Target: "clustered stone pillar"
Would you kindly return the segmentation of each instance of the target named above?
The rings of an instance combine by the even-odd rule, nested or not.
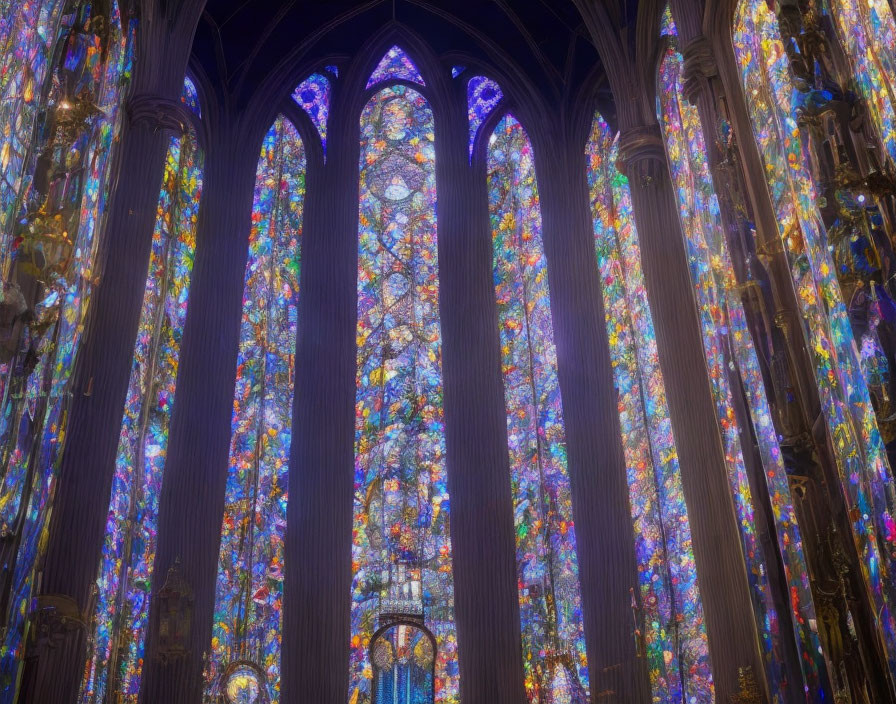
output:
[[[460,80],[447,87],[450,103],[442,110],[436,125],[440,304],[443,350],[443,374],[448,476],[451,505],[451,531],[455,585],[455,616],[458,631],[461,699],[472,704],[515,704],[525,700],[514,524],[499,328],[492,264],[493,260],[484,153],[479,149],[471,167],[468,148],[469,133],[464,82]]]
[[[772,373],[787,381],[769,390],[801,531],[819,625],[819,635],[830,667],[829,678],[834,690],[870,688],[882,702],[887,695],[886,668],[880,654],[866,647],[875,640],[876,618],[867,596],[839,483],[838,473],[815,379],[812,360],[786,254],[766,184],[763,164],[755,140],[734,54],[728,39],[723,47],[715,46],[701,33],[697,22],[678,22],[679,36],[684,42],[684,92],[698,109],[721,210],[729,231],[729,248],[738,281],[745,286],[744,305],[757,348],[766,347],[769,356],[782,362]],[[830,640],[849,641],[847,618],[862,636],[854,649],[834,646]],[[715,131],[719,125],[731,125],[731,138],[727,145]],[[788,665],[795,674],[798,666],[788,648]],[[693,8],[673,4],[677,17]],[[766,325],[773,318],[774,330]]]
[[[206,155],[195,259],[177,381],[177,398],[171,419],[167,457],[160,499],[157,551],[153,571],[153,592],[157,595],[169,570],[179,561],[183,579],[194,594],[186,656],[166,652],[160,643],[158,598],[151,603],[143,673],[142,701],[170,704],[195,704],[202,699],[204,655],[210,648],[221,525],[224,505],[242,303],[256,165],[260,143],[248,138],[239,121],[225,114],[210,122],[210,137]]]
[[[562,126],[547,136],[535,131],[536,161],[555,334],[572,493],[581,588],[593,701],[650,702],[650,687],[645,658],[639,656],[636,641],[637,624],[631,608],[633,593],[639,591],[633,525],[621,434],[616,387],[612,368],[590,206],[585,150],[586,132],[573,139]],[[550,122],[563,125],[560,116]]]
[[[357,116],[339,83],[333,91],[326,166],[309,166],[302,242],[302,274],[298,316],[292,444],[290,462],[283,619],[282,700],[286,704],[348,702],[352,551],[357,308],[358,129]]]
[[[791,696],[801,697],[804,683],[795,641],[789,590],[778,546],[765,472],[752,430],[752,423],[742,390],[741,377],[733,364],[729,373],[744,460],[749,476],[754,514],[754,527],[761,541],[775,608],[778,616],[781,648],[779,652]],[[757,281],[751,278],[755,273],[741,255],[742,243],[751,236],[745,230],[745,215],[733,207],[734,198],[743,199],[737,163],[722,164],[719,139],[711,130],[704,130],[704,142],[707,146],[707,159],[712,171],[730,251],[736,252],[734,268],[739,281]],[[702,125],[720,125],[716,94],[720,85],[712,49],[704,37],[700,34],[686,42],[682,51],[684,92],[687,99],[697,107]],[[770,282],[762,270],[762,286],[769,284],[782,301],[787,300],[786,309],[776,309],[775,314],[784,314],[789,322],[797,318],[787,264],[780,246],[772,258],[765,257],[771,262],[770,272],[774,275]],[[793,378],[797,389],[805,392],[812,375],[795,376],[792,365],[788,370],[787,378]],[[761,329],[761,315],[757,317],[754,307],[746,303],[746,314],[753,330]],[[779,343],[786,341],[786,336],[778,330],[770,330],[770,338]],[[682,40],[691,35],[686,21],[678,32]],[[789,402],[798,408],[804,399],[797,392]],[[784,408],[788,405],[787,399],[770,397]],[[801,423],[799,436],[810,426]],[[756,349],[764,349],[764,344],[757,344]],[[730,180],[726,184],[722,173]],[[815,691],[812,696],[824,696]],[[789,353],[784,361],[792,360]],[[782,438],[788,433],[781,429]]]
[[[762,701],[768,701],[768,690],[763,667],[742,550],[728,481],[724,454],[702,346],[701,332],[679,217],[659,127],[655,124],[626,130],[620,137],[621,165],[630,181],[633,206],[641,247],[642,263],[654,321],[661,367],[663,371],[687,503],[701,594],[705,613],[716,693],[721,702],[739,693],[739,671],[749,667],[758,682]]]
[[[90,620],[91,591],[97,577],[126,392],[130,376],[167,146],[172,133],[183,133],[188,118],[176,100],[156,94],[138,93],[127,101],[127,120],[118,148],[119,169],[108,212],[102,250],[101,279],[93,295],[84,344],[78,359],[65,449],[62,458],[40,587],[33,618],[46,628],[47,637],[40,637],[27,662],[21,701],[45,704],[69,704],[76,699],[86,656],[86,625]],[[166,92],[177,96],[181,86]]]

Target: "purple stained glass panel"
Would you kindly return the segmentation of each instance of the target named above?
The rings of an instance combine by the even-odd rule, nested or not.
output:
[[[503,98],[503,94],[498,84],[493,80],[483,76],[475,76],[468,82],[468,112],[470,136],[469,150],[472,159],[475,142],[483,123],[494,110]]]
[[[384,56],[371,75],[366,87],[371,88],[379,83],[395,80],[404,80],[425,86],[425,82],[417,68],[405,52],[399,46],[393,46]]]

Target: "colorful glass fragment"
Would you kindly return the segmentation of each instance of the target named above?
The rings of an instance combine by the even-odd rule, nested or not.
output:
[[[293,99],[308,114],[320,135],[323,148],[326,153],[327,131],[331,92],[330,80],[325,76],[319,73],[315,73],[310,76],[297,87],[293,94]]]
[[[304,145],[293,124],[280,116],[266,135],[258,165],[250,233],[233,414],[230,455],[221,538],[212,641],[207,668],[207,693],[213,697],[221,694],[222,676],[228,667],[240,661],[253,663],[265,674],[268,699],[272,704],[279,702],[281,642],[288,479],[291,437],[306,160]]]
[[[515,519],[520,611],[526,691],[531,704],[586,704],[589,700],[589,679],[571,493],[546,262],[541,233],[541,216],[532,144],[519,122],[508,114],[497,126],[488,146],[488,183],[494,257],[494,276],[500,327],[511,474]]]
[[[379,83],[395,80],[404,80],[426,86],[425,82],[417,68],[402,48],[394,45],[385,55],[373,72],[367,84],[368,89]]]
[[[482,125],[503,98],[503,94],[498,84],[493,80],[483,76],[475,76],[468,82],[468,112],[470,135],[469,151],[472,159],[476,139]]]
[[[169,424],[174,401],[179,357],[191,279],[202,178],[202,156],[193,131],[172,139],[167,156],[155,227],[143,305],[121,431],[101,562],[98,570],[96,602],[88,662],[80,700],[81,704],[101,704],[110,696],[121,702],[136,702],[139,690],[155,555],[158,506],[167,449]],[[189,99],[189,86],[185,85],[185,99]]]
[[[184,89],[181,96],[181,101],[196,117],[201,119],[201,104],[197,89],[191,78],[186,77],[184,81]]]
[[[458,704],[459,678],[453,604],[453,585],[442,396],[434,131],[433,114],[426,100],[417,92],[400,84],[380,91],[366,105],[361,120],[355,477],[350,675],[350,703],[371,704],[373,672],[368,651],[376,625],[396,611],[421,615],[438,642],[435,658],[435,701],[440,704]],[[416,702],[410,697],[396,702]]]
[[[869,389],[843,299],[818,206],[817,190],[806,166],[811,158],[791,106],[797,104],[793,77],[774,13],[763,0],[740,0],[736,16],[733,41],[754,133],[765,167],[769,191],[777,216],[779,234],[788,260],[815,369],[816,382],[841,477],[841,484],[853,527],[853,534],[869,593],[876,610],[888,652],[891,672],[896,673],[896,622],[893,611],[896,600],[896,533],[891,500],[896,491],[872,404]]]
[[[654,701],[669,704],[682,701],[710,704],[715,698],[705,622],[678,459],[645,284],[628,180],[616,167],[619,143],[602,117],[596,115],[588,145],[589,180],[597,257],[602,282],[607,330],[619,408],[621,431],[629,483],[640,591],[632,597],[643,624],[639,644],[646,656]]]

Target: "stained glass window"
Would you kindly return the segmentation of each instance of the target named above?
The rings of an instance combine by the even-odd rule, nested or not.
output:
[[[181,97],[182,103],[197,117],[201,118],[201,105],[197,89],[191,78],[185,77],[184,88]]]
[[[106,701],[107,693],[122,702],[136,702],[139,689],[155,554],[158,506],[167,449],[168,431],[175,393],[179,357],[191,278],[202,177],[202,156],[193,130],[170,140],[155,226],[143,305],[121,431],[101,562],[97,582],[97,599],[90,643],[90,655],[82,690],[81,703],[92,704]],[[184,102],[190,101],[192,84],[185,85]]]
[[[646,291],[628,181],[617,169],[618,143],[606,122],[597,114],[588,145],[588,172],[597,256],[602,283],[607,329],[619,410],[621,431],[629,485],[640,588],[634,598],[643,626],[639,645],[647,660],[654,701],[708,703],[715,700],[706,629],[692,545],[690,527],[653,324]]]
[[[19,63],[11,70],[24,71],[26,91],[41,102],[29,154],[45,154],[41,178],[36,180],[36,160],[30,158],[10,182],[17,184],[12,262],[7,274],[5,295],[20,299],[23,310],[32,306],[39,325],[27,325],[2,344],[7,358],[0,424],[0,523],[17,527],[11,553],[15,556],[4,575],[8,589],[1,608],[6,629],[0,652],[3,697],[11,696],[18,684],[22,639],[33,593],[35,571],[48,518],[56,467],[62,450],[75,359],[78,352],[95,277],[94,267],[107,201],[113,146],[121,125],[123,95],[129,79],[135,27],[118,3],[66,3],[60,21],[43,25],[53,49],[35,59],[37,66],[51,55],[58,56],[38,86],[30,64]],[[51,129],[66,115],[72,130]],[[2,80],[24,80],[4,73]],[[41,291],[36,301],[25,298]],[[10,40],[17,46],[23,35]],[[15,32],[28,31],[21,25]]]
[[[775,15],[764,0],[740,0],[734,27],[734,45],[755,136],[765,165],[769,191],[776,213],[781,241],[787,257],[811,350],[819,393],[831,437],[847,505],[862,507],[850,513],[856,545],[864,568],[864,575],[889,649],[891,670],[896,672],[896,624],[892,611],[896,594],[896,581],[882,575],[896,573],[896,533],[889,503],[894,492],[893,479],[873,410],[868,386],[839,285],[818,206],[817,191],[805,164],[809,163],[799,126],[789,107],[795,102],[793,79]]]
[[[493,80],[483,76],[475,76],[468,82],[468,112],[470,135],[469,151],[472,158],[476,139],[482,125],[504,96],[499,85]]]
[[[584,704],[588,701],[589,681],[564,426],[545,256],[541,234],[541,217],[532,145],[520,123],[510,115],[503,118],[491,136],[488,151],[488,185],[494,256],[494,276],[499,315],[511,473],[516,530],[519,595],[526,691],[530,702],[541,704]]]
[[[730,482],[754,593],[763,595],[763,602],[758,605],[759,629],[769,641],[766,618],[761,616],[770,603],[769,586],[763,579],[765,571],[752,512],[752,498],[739,437],[731,385],[732,378],[741,385],[755,431],[788,587],[794,628],[806,685],[815,696],[822,696],[820,674],[826,671],[818,636],[812,625],[815,615],[806,562],[782,454],[766,394],[760,362],[752,340],[728,248],[722,219],[707,159],[707,151],[697,108],[683,98],[682,76],[683,60],[677,45],[677,34],[667,7],[665,25],[670,44],[660,67],[658,86],[660,120],[664,133],[671,171],[678,195],[680,214],[702,328],[705,353],[725,447]],[[770,673],[777,681],[781,683],[780,673]]]
[[[366,87],[371,88],[377,84],[391,80],[404,80],[426,86],[425,82],[417,68],[407,55],[404,50],[397,46],[393,46],[385,55],[373,72]]]
[[[891,5],[885,0],[829,0],[836,27],[852,63],[855,82],[869,109],[891,162],[896,163],[896,23]]]
[[[38,111],[47,99],[45,82],[54,45],[62,30],[61,21],[71,22],[71,15],[63,14],[64,0],[33,0],[29,2],[6,2],[2,7],[3,21],[0,25],[0,56],[4,57],[0,77],[0,128],[2,132],[2,146],[0,150],[0,229],[3,239],[0,243],[0,271],[6,274],[11,253],[12,225],[17,199],[26,176],[25,167],[26,151]]]
[[[322,74],[316,73],[310,76],[297,87],[293,94],[293,98],[299,106],[303,108],[309,116],[320,134],[322,146],[326,152],[327,130],[331,90],[330,80]]]
[[[354,704],[370,704],[373,695],[369,649],[374,631],[397,620],[419,619],[435,637],[435,702],[455,704],[460,700],[453,601],[453,587],[442,395],[434,133],[433,114],[426,100],[416,91],[400,85],[381,90],[366,105],[361,120],[356,424],[350,701]],[[419,688],[388,701],[398,704],[418,704]]]
[[[280,116],[265,137],[257,172],[245,287],[232,425],[230,456],[216,590],[212,645],[208,667],[210,694],[217,694],[230,683],[221,676],[237,662],[253,662],[264,674],[269,700],[274,704],[279,701],[284,552],[296,340],[306,159],[304,146],[294,126]]]
[[[417,625],[399,623],[386,627],[385,631],[375,637],[371,649],[371,658],[374,669],[374,680],[375,700],[377,704],[430,704],[434,699],[434,655],[436,647],[431,635]]]

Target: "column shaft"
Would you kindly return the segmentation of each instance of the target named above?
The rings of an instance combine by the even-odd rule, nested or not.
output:
[[[348,700],[351,591],[356,373],[358,229],[358,127],[355,121],[341,121],[331,128],[327,163],[320,173],[310,172],[302,246],[302,278],[300,295],[286,549],[283,637],[282,700],[285,704],[345,704]]]
[[[650,689],[645,660],[637,656],[634,619],[631,611],[632,589],[638,590],[633,528],[615,382],[612,369],[589,198],[584,144],[576,145],[560,134],[535,153],[546,251],[570,473],[592,697],[593,701],[650,702]]]
[[[221,525],[224,505],[240,323],[257,151],[253,145],[247,145],[238,128],[225,120],[214,129],[207,152],[203,193],[198,224],[196,253],[177,382],[177,393],[170,427],[169,446],[161,494],[153,590],[157,594],[175,560],[181,560],[183,577],[193,590],[192,624],[187,656],[166,663],[156,646],[159,634],[157,600],[151,604],[141,700],[148,703],[195,704],[201,700],[203,655],[210,648]]]
[[[676,202],[657,126],[624,132],[620,148],[631,183],[632,202],[640,241],[643,267],[679,457],[705,614],[717,697],[723,702],[739,691],[738,669],[750,667],[767,699],[767,691],[745,567],[728,480],[724,454],[703,351],[701,333]]]
[[[473,169],[469,163],[466,95],[455,90],[453,108],[437,126],[437,159],[440,295],[443,348],[444,403],[451,512],[451,527],[462,700],[471,704],[516,704],[525,700],[513,509],[498,317],[493,271],[493,255],[485,168],[480,160]]]
[[[120,140],[118,178],[111,197],[102,252],[101,279],[95,291],[76,373],[66,444],[61,463],[40,588],[41,600],[62,597],[81,618],[82,626],[67,630],[64,643],[56,641],[53,647],[38,647],[29,658],[23,683],[23,702],[70,704],[76,698],[86,655],[86,620],[91,591],[97,576],[121,423],[144,292],[155,217],[169,133],[151,120],[134,120],[133,115]]]

